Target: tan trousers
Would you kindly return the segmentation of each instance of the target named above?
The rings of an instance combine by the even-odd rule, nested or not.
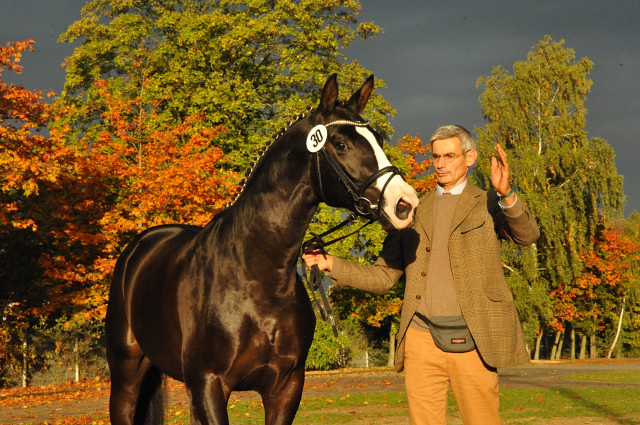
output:
[[[487,425],[500,424],[499,413],[498,372],[488,368],[481,360],[476,350],[465,353],[449,353],[441,351],[434,343],[430,333],[417,330],[409,327],[406,335],[404,364],[405,370],[405,383],[409,406],[411,425],[446,425],[447,395],[450,384],[455,396],[464,425]]]

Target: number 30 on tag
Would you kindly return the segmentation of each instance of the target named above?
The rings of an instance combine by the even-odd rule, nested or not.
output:
[[[310,152],[314,153],[319,151],[324,145],[326,141],[327,137],[327,130],[324,125],[320,124],[311,129],[311,130],[308,134],[306,142],[307,148]]]

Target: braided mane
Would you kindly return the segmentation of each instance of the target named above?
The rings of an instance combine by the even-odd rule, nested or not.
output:
[[[308,112],[300,114],[277,134],[273,139],[266,143],[253,162],[249,163],[249,169],[245,173],[244,177],[239,184],[241,186],[239,191],[235,195],[231,202],[226,204],[224,208],[228,208],[234,204],[243,192],[249,179],[253,173],[257,165],[262,159],[273,143],[281,137],[296,123],[310,115],[314,108],[310,107]]]

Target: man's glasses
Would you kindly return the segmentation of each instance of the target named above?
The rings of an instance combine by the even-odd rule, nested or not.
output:
[[[430,157],[433,163],[437,163],[437,162],[440,158],[444,158],[447,163],[451,163],[464,154],[462,154],[450,153],[452,152],[442,155],[434,153],[431,154]]]

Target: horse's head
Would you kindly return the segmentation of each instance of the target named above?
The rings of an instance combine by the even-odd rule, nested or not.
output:
[[[391,228],[402,229],[411,224],[418,199],[416,192],[404,181],[396,167],[392,166],[382,149],[382,138],[360,116],[372,92],[374,84],[373,76],[369,77],[362,87],[355,92],[347,102],[338,101],[338,86],[335,73],[328,79],[322,91],[320,103],[311,118],[313,128],[308,132],[307,147],[314,155],[316,174],[316,191],[320,199],[333,206],[344,207],[354,210],[364,216],[378,219],[387,230]]]

